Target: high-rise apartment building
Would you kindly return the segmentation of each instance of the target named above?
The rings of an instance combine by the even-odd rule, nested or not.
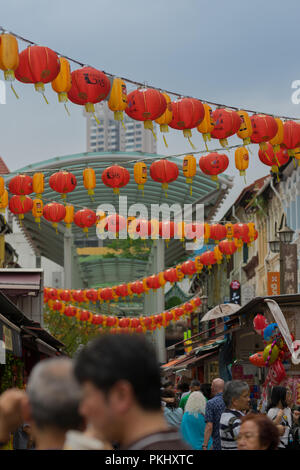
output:
[[[151,131],[144,128],[143,122],[134,120],[129,118],[124,111],[123,126],[120,121],[115,121],[113,112],[108,109],[107,102],[103,102],[95,104],[95,113],[101,124],[98,125],[94,117],[89,114],[85,113],[87,121],[87,152],[115,151],[121,151],[128,152],[139,151],[147,153],[157,153],[157,148],[156,141]],[[154,122],[154,128],[156,126]]]

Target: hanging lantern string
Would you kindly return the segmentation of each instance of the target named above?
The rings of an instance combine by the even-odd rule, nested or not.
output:
[[[288,120],[293,120],[298,121],[300,118],[298,117],[292,117],[275,114],[262,112],[261,111],[253,110],[248,109],[210,101],[198,98],[196,98],[205,103],[214,106],[219,107],[223,107],[231,109],[236,110],[242,109],[249,113],[258,114],[263,114],[271,116]],[[8,33],[14,36],[18,39],[28,44],[33,45],[39,45],[34,42],[2,27],[1,25],[0,30],[2,33]],[[94,67],[89,65],[72,58],[65,55],[60,52],[53,50],[59,56],[64,57],[71,62],[78,65],[82,67],[87,66]],[[161,92],[163,92],[181,98],[185,96],[184,94],[176,92],[171,91],[150,85],[146,85]],[[135,81],[125,77],[118,77],[126,82],[139,87],[145,87],[145,82],[141,82]],[[110,77],[114,78],[116,76],[114,74],[107,72],[103,70],[103,73]],[[186,97],[191,97],[190,95]]]

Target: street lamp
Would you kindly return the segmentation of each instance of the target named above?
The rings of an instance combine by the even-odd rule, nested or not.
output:
[[[280,253],[279,259],[280,265],[280,294],[284,294],[284,272],[285,268],[284,267],[283,250],[283,246],[291,243],[294,235],[294,230],[290,229],[284,221],[285,225],[281,229],[277,231],[274,239],[268,242],[270,249],[273,253]]]
[[[285,243],[291,243],[293,238],[294,232],[295,234],[294,230],[290,229],[285,223],[285,226],[276,233],[279,235],[280,242]]]

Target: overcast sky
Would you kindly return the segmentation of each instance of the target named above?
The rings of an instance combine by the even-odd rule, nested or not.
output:
[[[239,107],[300,118],[300,105],[291,104],[292,82],[300,78],[299,43],[300,30],[299,26],[300,0],[254,0],[247,2],[232,0],[180,0],[127,0],[90,0],[86,2],[75,0],[11,0],[1,4],[1,26],[41,45],[47,46],[68,56],[108,72],[186,95]],[[70,103],[70,118],[50,86],[46,86],[47,105],[40,94],[35,91],[33,86],[15,82],[15,87],[21,99],[17,100],[7,86],[7,105],[0,105],[1,121],[0,154],[11,170],[15,170],[25,165],[58,156],[86,151],[86,126],[81,107]],[[180,131],[171,130],[167,137],[169,148],[165,148],[160,134],[158,150],[162,154],[174,154],[191,151],[191,147]],[[247,174],[247,184],[269,172],[267,168],[259,162],[255,145]],[[231,162],[227,173],[235,176],[235,187],[230,200],[236,197],[245,185],[234,165],[234,152],[231,152]],[[198,151],[203,149],[202,136],[194,130],[192,140]],[[230,139],[230,144],[236,144],[239,139]],[[211,148],[215,147],[217,141],[213,141]],[[72,70],[78,67],[71,63]],[[26,45],[20,42],[20,49]]]

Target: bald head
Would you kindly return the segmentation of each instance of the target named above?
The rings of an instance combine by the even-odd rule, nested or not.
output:
[[[212,394],[215,395],[219,393],[223,393],[224,389],[224,384],[225,386],[224,380],[220,378],[217,378],[212,381]]]

